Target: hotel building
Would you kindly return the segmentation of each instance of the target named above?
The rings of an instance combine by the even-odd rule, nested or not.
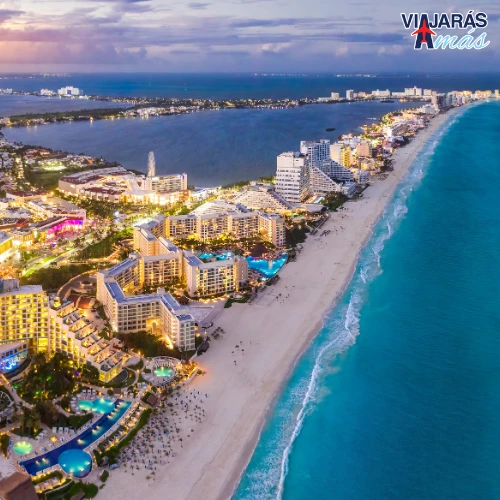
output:
[[[113,330],[122,333],[128,333],[137,331],[146,330],[163,337],[168,344],[177,346],[182,352],[195,349],[195,336],[196,332],[195,321],[188,308],[180,305],[171,294],[166,293],[164,289],[158,289],[158,293],[126,296],[117,281],[101,270],[97,276],[97,298],[103,305]]]
[[[316,166],[317,164],[330,159],[330,140],[322,140],[318,141],[300,141],[300,153],[306,156],[308,162],[310,166]]]
[[[144,184],[145,189],[153,191],[157,193],[170,193],[180,191],[187,191],[187,173],[179,174],[165,176],[160,176],[146,177]]]
[[[283,212],[291,212],[292,206],[269,185],[255,184],[253,185],[247,186],[237,193],[233,199],[233,203],[241,204],[251,210],[257,210]]]
[[[13,244],[13,238],[11,234],[1,231],[0,232],[0,261],[4,260],[10,253],[11,248],[12,250]]]
[[[309,181],[309,173],[306,161],[306,156],[298,152],[286,152],[281,154],[277,158],[276,185],[276,192],[289,203],[302,203],[309,195],[308,187]]]
[[[22,342],[27,343],[29,349],[38,352],[48,351],[49,337],[48,298],[40,285],[20,286],[17,279],[0,280],[0,344],[16,342]]]
[[[199,215],[193,213],[186,215],[167,217],[165,221],[165,237],[171,239],[183,239],[193,236],[203,241],[219,237],[225,234],[229,234],[238,239],[260,235],[264,239],[278,247],[283,247],[285,239],[279,236],[285,232],[285,220],[276,213],[273,219],[280,227],[280,231],[266,231],[267,224],[260,221],[267,220],[268,214],[260,212],[241,211],[236,205],[231,205],[232,209],[222,213],[206,213]],[[138,240],[140,230],[134,228]],[[140,245],[145,243],[139,243],[135,250],[140,250]]]
[[[65,96],[77,96],[81,95],[83,91],[81,89],[71,86],[67,86],[57,90],[58,95]]]
[[[98,370],[100,382],[107,382],[121,372],[123,363],[129,357],[120,351],[115,351],[105,339],[100,338],[90,321],[80,315],[72,302],[67,300],[62,301],[56,296],[49,298],[40,285],[20,286],[18,280],[0,280],[0,344],[6,345],[2,352],[12,350],[18,344],[33,352],[64,353],[74,360],[79,365],[92,365]]]
[[[349,168],[351,164],[351,148],[342,143],[335,143],[330,146],[330,158],[335,162],[347,168]]]
[[[90,321],[79,314],[73,303],[68,300],[61,300],[58,296],[50,299],[48,311],[50,324],[49,349],[51,354],[58,352],[63,353],[71,358],[80,366],[92,366],[98,370],[100,382],[107,383],[118,375],[122,370],[123,363],[129,356],[118,350],[113,349],[108,341],[100,337]]]
[[[121,167],[111,167],[100,169],[82,171],[61,177],[58,182],[58,188],[65,193],[85,198],[114,202],[127,202],[139,204],[153,203],[162,205],[175,203],[186,196],[187,191],[187,174],[147,177],[137,175]]]
[[[372,157],[372,147],[371,143],[365,140],[362,140],[357,144],[356,149],[356,156],[357,158],[364,157]]]

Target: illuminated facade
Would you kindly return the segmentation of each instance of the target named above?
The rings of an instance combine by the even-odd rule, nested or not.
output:
[[[10,364],[14,356],[21,357],[23,350],[51,353],[60,352],[69,356],[79,365],[93,365],[99,372],[100,382],[107,382],[116,376],[122,369],[123,362],[127,357],[123,352],[113,350],[105,339],[100,338],[90,321],[81,316],[71,301],[62,301],[57,296],[50,299],[40,285],[20,286],[18,280],[0,280],[0,353],[11,353],[13,344],[26,347],[8,355]]]
[[[216,238],[226,234],[238,239],[256,236],[260,235],[266,240],[277,246],[283,246],[284,240],[276,239],[276,233],[272,231],[266,232],[268,226],[261,221],[264,220],[270,215],[261,212],[241,211],[235,209],[220,213],[191,214],[178,216],[167,217],[165,227],[164,237],[174,239],[185,239],[191,237],[204,241]],[[276,224],[281,226],[283,233],[285,229],[285,222],[283,218],[277,214],[274,214],[274,219]]]
[[[0,345],[0,373],[7,373],[13,370],[22,364],[22,362],[26,359],[28,352],[28,347],[26,342],[16,342],[12,343]]]
[[[2,231],[0,231],[0,261],[4,260],[9,254],[13,246],[13,240],[12,235]]]
[[[71,358],[80,366],[93,366],[98,370],[100,382],[106,383],[113,379],[122,371],[123,363],[129,356],[122,352],[113,349],[108,341],[100,337],[90,321],[79,314],[72,301],[66,300],[61,301],[58,296],[50,300],[49,309],[50,335],[49,350],[51,354],[58,352],[63,353]]]
[[[38,352],[48,351],[49,335],[48,304],[48,298],[40,285],[19,286],[19,280],[13,279],[0,280],[0,344],[16,342],[22,342],[27,344],[29,349]]]

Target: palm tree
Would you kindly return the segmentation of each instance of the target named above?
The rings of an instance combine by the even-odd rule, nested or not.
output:
[[[41,416],[39,412],[36,408],[34,408],[31,413],[33,425],[33,429],[35,432],[40,428],[41,424]]]
[[[21,431],[24,435],[24,431],[26,423],[26,415],[24,410],[23,410],[19,413],[18,418],[18,420],[20,424]]]

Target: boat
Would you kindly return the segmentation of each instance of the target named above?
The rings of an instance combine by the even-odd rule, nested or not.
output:
[[[335,131],[336,129],[332,127],[328,128],[326,128],[326,131],[329,132]]]
[[[379,101],[382,103],[393,103],[396,101],[389,99],[383,99]]]

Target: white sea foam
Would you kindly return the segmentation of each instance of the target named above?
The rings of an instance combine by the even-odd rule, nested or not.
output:
[[[433,139],[425,145],[422,152],[425,158],[421,155],[413,163],[408,173],[402,181],[394,198],[386,209],[369,243],[362,252],[358,266],[347,291],[348,303],[343,299],[325,319],[324,327],[313,344],[312,369],[306,371],[309,375],[293,382],[293,386],[289,387],[286,399],[277,405],[272,423],[274,432],[272,439],[265,444],[265,455],[257,467],[247,471],[249,483],[238,498],[257,500],[282,499],[286,478],[289,468],[289,461],[292,448],[303,427],[306,418],[314,409],[318,402],[322,381],[326,375],[332,372],[333,364],[338,355],[354,344],[359,333],[360,313],[369,284],[382,272],[381,261],[381,252],[408,210],[407,204],[408,196],[418,185],[425,174],[427,164],[439,141]],[[439,130],[439,136],[443,135],[458,117]]]

